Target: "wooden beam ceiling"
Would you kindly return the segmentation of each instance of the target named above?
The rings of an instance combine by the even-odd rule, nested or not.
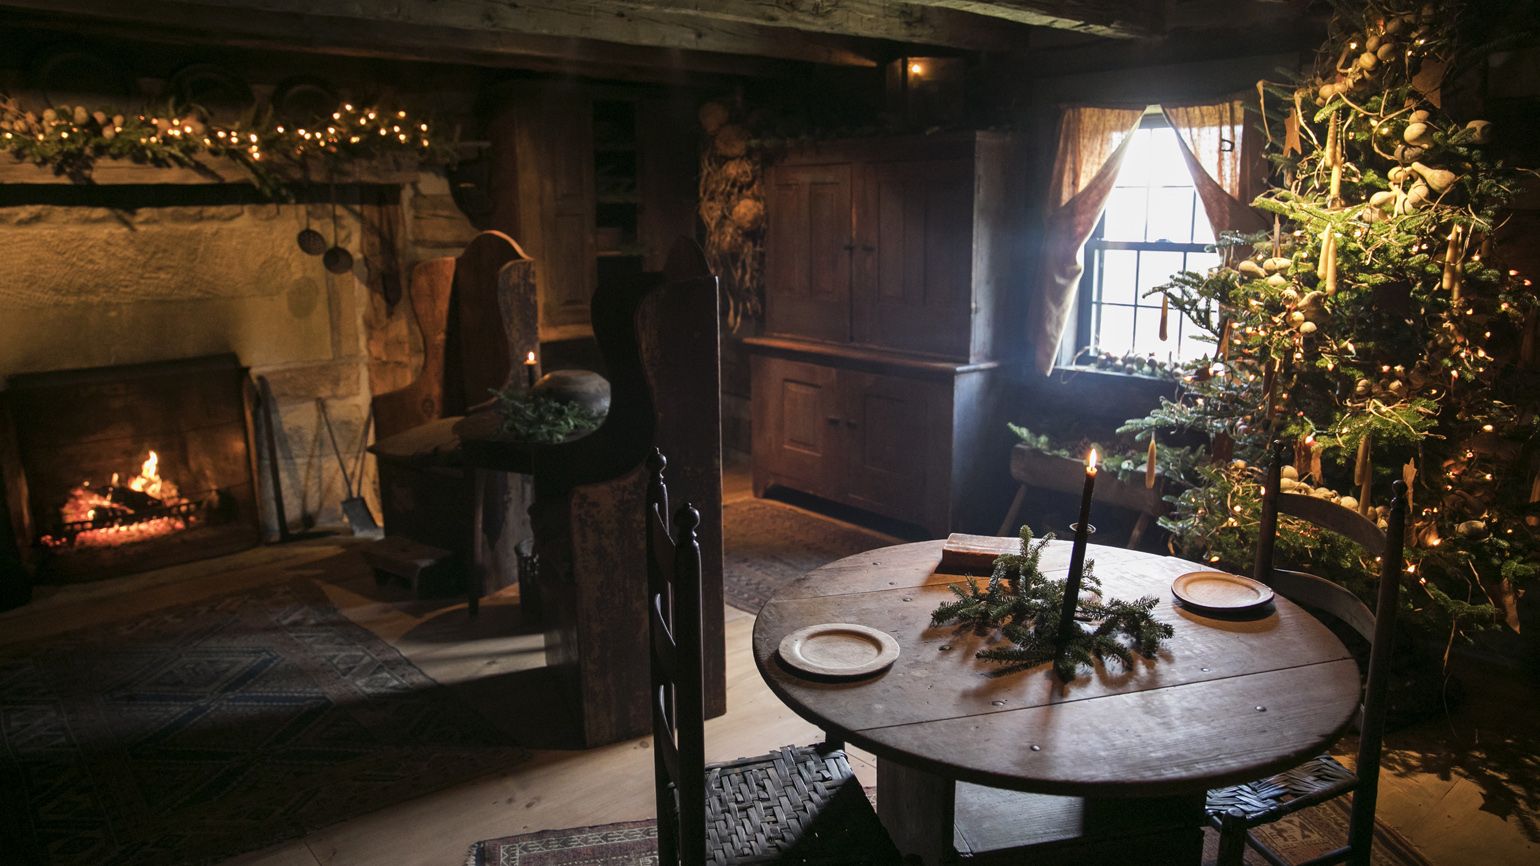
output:
[[[893,51],[880,43],[844,36],[798,33],[725,20],[665,13],[596,0],[271,0],[130,0],[0,0],[0,6],[149,25],[184,26],[190,17],[196,17],[212,38],[273,28],[272,20],[298,24],[291,36],[301,44],[313,40],[316,27],[345,38],[349,27],[359,29],[358,47],[367,46],[368,32],[386,28],[416,28],[425,42],[463,40],[469,48],[498,52],[581,53],[604,57],[603,46],[561,45],[575,41],[779,59],[840,66],[873,67]]]
[[[596,57],[613,63],[614,45],[653,50],[653,62],[669,63],[656,50],[869,68],[919,46],[976,51],[1010,52],[1025,50],[1033,25],[1111,36],[1147,35],[1158,29],[1160,4],[1133,0],[725,0],[207,0],[0,0],[0,6],[139,26],[206,30],[211,38],[245,37],[282,38],[284,28],[299,46],[323,43],[354,52],[378,51],[380,36],[391,49],[410,50],[415,41],[430,46],[463,44],[469,62],[520,54],[568,60]]]
[[[1090,35],[1118,38],[1141,38],[1162,35],[1164,3],[1157,0],[907,0],[915,5],[960,11],[1033,26],[1074,31]]]
[[[1023,25],[920,2],[898,2],[894,0],[604,0],[602,5],[672,14],[821,33],[839,34],[976,51],[1017,51],[1026,49],[1031,29]]]

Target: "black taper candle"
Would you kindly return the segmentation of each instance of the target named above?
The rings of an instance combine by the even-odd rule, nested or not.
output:
[[[1088,538],[1090,510],[1097,471],[1095,449],[1088,455],[1085,481],[1078,522],[1075,527],[1075,536],[1065,586],[1057,637],[1060,647],[1070,638],[1074,625],[1074,618],[1077,607]]]

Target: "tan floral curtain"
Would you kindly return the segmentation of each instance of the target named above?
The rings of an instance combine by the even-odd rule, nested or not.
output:
[[[1049,212],[1044,229],[1041,290],[1034,298],[1029,313],[1029,336],[1034,347],[1034,365],[1044,374],[1051,373],[1083,268],[1083,249],[1102,212],[1121,167],[1125,147],[1144,112],[1139,108],[1111,108],[1079,106],[1066,108],[1061,117],[1057,150],[1049,187]]]
[[[1191,105],[1162,105],[1161,110],[1175,130],[1204,209],[1215,230],[1257,231],[1267,226],[1264,218],[1249,206],[1261,187],[1260,136],[1248,132],[1245,114],[1245,101],[1234,99],[1215,103]]]

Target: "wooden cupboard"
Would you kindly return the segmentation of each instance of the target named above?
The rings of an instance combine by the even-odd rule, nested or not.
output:
[[[999,402],[1005,360],[995,337],[1019,296],[1021,199],[1015,192],[1019,168],[1012,139],[1004,134],[976,132],[941,136],[824,142],[791,151],[767,172],[765,336],[745,340],[751,351],[755,489],[783,485],[924,527],[932,533],[994,525],[993,503],[1007,446]]]

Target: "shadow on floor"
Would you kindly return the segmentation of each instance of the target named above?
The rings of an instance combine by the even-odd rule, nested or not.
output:
[[[1452,660],[1453,675],[1464,683],[1464,704],[1451,714],[1441,715],[1386,735],[1385,771],[1405,777],[1426,773],[1446,782],[1458,776],[1477,786],[1483,799],[1480,809],[1519,826],[1528,840],[1540,843],[1540,739],[1534,732],[1535,719],[1540,719],[1540,689],[1516,670],[1507,669],[1474,657],[1457,657]]]

